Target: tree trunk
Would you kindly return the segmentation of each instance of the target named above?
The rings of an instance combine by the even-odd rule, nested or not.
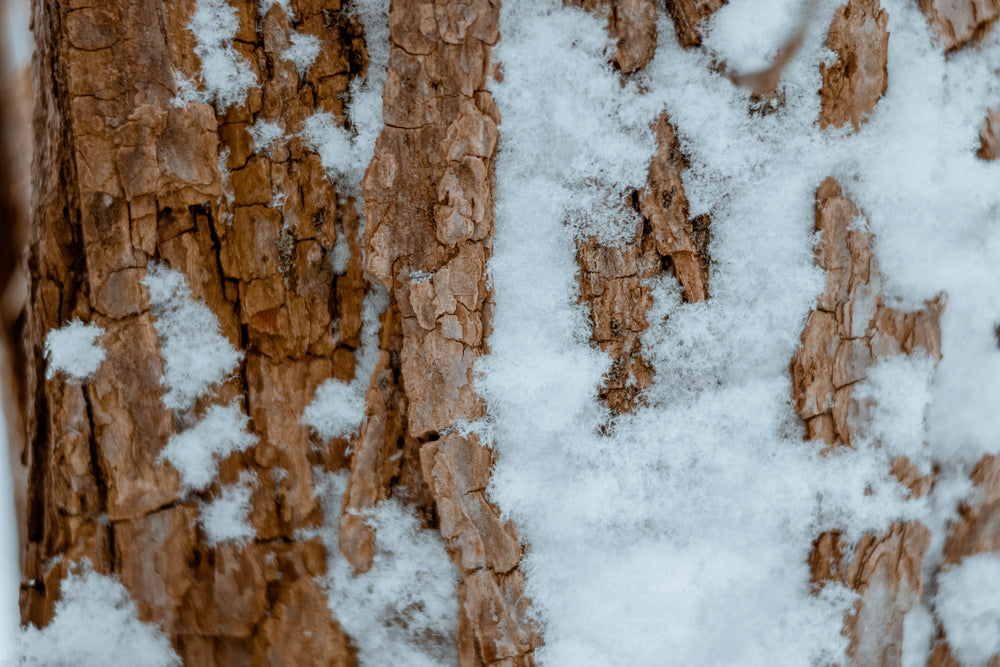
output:
[[[501,119],[488,82],[503,75],[490,52],[502,37],[497,0],[393,0],[389,15],[360,15],[339,0],[235,1],[234,34],[208,47],[193,28],[200,0],[98,0],[96,4],[35,0],[33,195],[28,250],[29,291],[22,319],[4,319],[8,339],[23,338],[23,356],[12,356],[23,429],[22,622],[42,627],[53,619],[61,581],[85,558],[98,573],[116,575],[137,603],[140,619],[160,625],[185,665],[356,664],[358,649],[328,606],[323,579],[332,557],[346,559],[357,573],[373,571],[378,536],[369,517],[378,504],[392,497],[413,504],[424,528],[439,534],[457,571],[458,619],[453,641],[460,665],[532,665],[543,638],[532,616],[520,564],[527,546],[486,492],[495,455],[479,438],[454,427],[483,417],[487,408],[474,387],[474,364],[489,351],[494,296],[486,266],[493,252],[494,176]],[[826,271],[826,287],[802,332],[802,346],[790,366],[794,406],[810,437],[834,447],[850,446],[869,406],[851,388],[880,357],[921,352],[940,359],[942,297],[911,313],[884,305],[871,234],[850,228],[859,209],[830,178],[816,192],[817,265]],[[625,202],[639,220],[627,245],[608,245],[595,236],[577,240],[579,299],[593,321],[592,343],[613,360],[600,394],[615,415],[638,409],[655,373],[641,348],[652,302],[650,279],[673,275],[689,304],[711,299],[710,219],[689,214],[678,131],[665,111],[655,123],[657,146],[645,185]],[[899,664],[904,616],[922,596],[930,531],[918,522],[895,522],[886,534],[865,536],[850,555],[837,532],[817,536],[809,562],[816,590],[837,581],[861,594],[845,625],[851,665]],[[839,59],[822,69],[820,125],[858,131],[887,88],[887,15],[876,0],[851,0],[836,13],[827,42]],[[189,298],[206,305],[239,361],[182,396],[165,378],[193,370],[170,358],[169,315]],[[365,131],[349,99],[365,76],[376,83],[379,50],[387,54],[381,121],[369,164],[340,169],[307,127],[313,114],[330,113],[355,151]],[[658,3],[651,0],[565,1],[606,15],[617,48],[609,57],[624,79],[644,69],[656,51]],[[1000,458],[986,457],[972,477],[984,491],[946,536],[946,565],[972,553],[1000,551],[995,529]],[[195,485],[169,448],[216,413],[229,408],[253,444],[222,450],[210,482]],[[920,2],[949,50],[960,49],[985,32],[1000,12],[995,2]],[[79,378],[55,362],[49,335],[77,320],[100,328],[105,360]],[[355,427],[326,429],[302,415],[331,379],[362,390],[364,419]],[[250,540],[220,541],[204,523],[207,503],[247,488]],[[670,0],[666,5],[684,48],[700,48],[699,22],[724,4],[723,0]],[[757,114],[781,104],[776,86],[784,60],[760,73],[721,72],[754,89]],[[231,62],[245,62],[253,80],[232,100],[233,75],[214,90],[209,80],[220,49]],[[934,485],[904,458],[893,461],[892,473],[920,497]],[[323,502],[327,473],[350,472],[339,516]],[[981,157],[996,158],[995,112],[985,126]],[[942,628],[930,664],[955,664]],[[176,271],[186,284],[163,298],[153,290]],[[211,346],[186,362],[198,368],[221,362]],[[293,54],[305,35],[315,39],[312,60]],[[340,555],[316,531],[333,526]],[[224,25],[225,8],[208,19]]]

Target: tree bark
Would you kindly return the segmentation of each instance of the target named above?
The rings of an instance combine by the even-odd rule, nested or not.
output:
[[[98,572],[117,575],[137,602],[141,619],[161,625],[186,665],[355,664],[355,649],[328,609],[320,578],[328,555],[309,529],[336,522],[342,554],[359,573],[371,569],[377,536],[362,515],[381,501],[398,496],[416,505],[424,528],[439,531],[459,573],[457,649],[459,665],[532,665],[544,638],[531,617],[520,563],[526,546],[486,493],[494,454],[474,436],[451,428],[484,416],[486,406],[473,387],[473,364],[489,351],[493,302],[487,271],[493,241],[494,171],[501,120],[488,79],[501,75],[490,51],[501,37],[497,0],[393,0],[383,126],[362,183],[330,180],[318,154],[297,134],[307,116],[328,111],[349,128],[348,84],[366,73],[368,53],[361,22],[340,0],[293,0],[289,6],[234,0],[239,26],[232,48],[251,63],[258,82],[240,104],[221,110],[202,100],[175,104],[182,80],[198,80],[201,64],[189,26],[196,3],[153,0],[36,0],[33,6],[35,107],[27,304],[3,321],[7,342],[24,341],[11,360],[22,437],[16,455],[23,466],[21,622],[42,626],[52,620],[60,582],[75,563],[87,558]],[[860,211],[830,178],[816,192],[817,262],[828,278],[790,367],[795,408],[809,435],[833,448],[849,446],[868,406],[852,396],[852,387],[880,357],[921,351],[939,359],[943,296],[913,313],[884,306],[872,235],[849,228]],[[672,273],[689,303],[710,299],[710,220],[689,216],[677,130],[665,112],[655,123],[658,145],[645,186],[626,202],[638,219],[631,244],[611,248],[595,238],[578,241],[579,297],[593,320],[593,344],[612,357],[602,396],[617,413],[635,410],[654,375],[640,344],[652,299],[644,280]],[[897,522],[884,535],[867,535],[849,555],[837,532],[818,536],[809,559],[816,590],[835,580],[861,593],[855,612],[845,623],[850,665],[899,664],[904,615],[922,596],[929,531],[917,522]],[[163,355],[144,278],[159,264],[183,273],[194,298],[208,305],[228,342],[244,355],[235,374],[185,411],[164,406]],[[887,88],[887,15],[876,0],[851,0],[835,13],[828,40],[839,59],[822,67],[820,125],[859,130]],[[388,307],[380,320],[378,361],[366,384],[365,418],[356,437],[324,440],[299,421],[319,386],[328,379],[355,381],[366,294],[387,289]],[[171,436],[191,426],[212,406],[233,404],[246,413],[256,445],[224,458],[212,486],[192,493],[160,453]],[[625,78],[646,66],[656,52],[658,3],[648,0],[565,0],[607,14],[615,64]],[[1000,457],[986,457],[972,476],[983,491],[946,536],[946,565],[974,553],[1000,550],[994,519],[1000,505]],[[49,333],[74,320],[101,326],[108,358],[83,382],[49,371],[44,345]],[[213,544],[198,523],[199,505],[249,473],[255,478],[249,517],[256,537],[245,545]],[[949,52],[976,41],[1000,15],[996,1],[920,2]],[[699,47],[699,23],[725,0],[668,0],[680,44]],[[350,471],[341,517],[325,517],[316,493],[319,472]],[[319,39],[319,56],[305,72],[283,56],[293,31]],[[891,471],[919,497],[935,483],[898,458]],[[275,147],[256,146],[249,129],[258,121],[276,122],[287,136]],[[997,158],[996,111],[984,123],[981,158]],[[940,627],[931,665],[955,664]],[[345,269],[332,268],[338,243],[350,250]]]
[[[248,128],[258,118],[292,127],[313,111],[329,111],[343,119],[343,96],[352,77],[362,75],[367,57],[358,22],[335,2],[295,4],[295,23],[279,4],[259,13],[256,2],[237,3],[239,27],[234,48],[251,63],[259,81],[243,103],[220,113],[205,103],[172,104],[181,76],[195,81],[200,67],[189,26],[194,2],[137,1],[80,4],[42,1],[34,4],[36,102],[33,219],[29,244],[30,293],[24,342],[27,353],[23,458],[29,470],[21,620],[41,626],[50,621],[60,582],[72,562],[87,558],[98,572],[116,574],[138,603],[141,619],[161,624],[186,664],[353,664],[353,648],[326,608],[326,596],[315,578],[326,569],[322,544],[298,535],[321,520],[312,469],[337,470],[345,465],[346,440],[321,441],[298,421],[318,385],[329,378],[352,380],[360,332],[362,299],[369,286],[363,274],[355,203],[326,178],[318,156],[296,139],[268,153],[254,150]],[[245,354],[236,374],[187,413],[163,407],[162,356],[143,279],[156,263],[182,272],[195,298],[209,306],[227,340]],[[249,415],[257,446],[223,460],[217,482],[205,494],[184,493],[173,467],[157,458],[170,436],[196,420],[210,405],[234,402]],[[250,518],[257,538],[244,547],[209,544],[196,521],[197,501],[211,496],[249,470],[256,476]],[[76,384],[60,373],[47,378],[44,342],[49,332],[75,319],[102,326],[107,359],[90,379]],[[302,78],[293,63],[280,57],[292,28],[320,39],[322,54]],[[335,276],[328,258],[340,234],[352,254],[344,273]]]

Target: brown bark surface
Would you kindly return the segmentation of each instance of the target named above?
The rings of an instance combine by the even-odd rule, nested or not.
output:
[[[161,624],[186,664],[352,664],[353,649],[333,618],[324,612],[327,598],[316,579],[325,569],[324,549],[317,540],[300,538],[299,529],[314,527],[322,519],[312,480],[314,466],[333,470],[344,465],[344,442],[319,442],[298,420],[318,384],[331,377],[351,379],[359,333],[361,300],[366,288],[359,254],[341,276],[334,276],[328,259],[340,227],[356,252],[358,219],[349,200],[339,205],[335,186],[325,179],[319,158],[294,138],[269,152],[255,151],[247,129],[257,119],[280,123],[290,135],[310,112],[324,110],[340,114],[348,79],[361,73],[366,53],[355,21],[333,3],[293,2],[295,21],[277,4],[259,16],[256,2],[236,3],[240,24],[235,47],[251,64],[259,81],[244,104],[219,112],[202,102],[173,105],[179,76],[195,80],[200,66],[188,26],[195,3],[146,1],[82,3],[36,2],[34,221],[30,243],[31,286],[26,339],[29,360],[25,411],[27,440],[20,456],[31,472],[21,600],[23,621],[42,626],[51,619],[59,582],[73,562],[87,557],[99,572],[117,574],[138,604],[141,618]],[[246,353],[236,375],[187,411],[165,409],[159,380],[163,363],[143,278],[155,262],[183,272],[195,298],[209,305],[229,343]],[[248,413],[257,445],[222,462],[218,482],[199,495],[184,492],[172,467],[157,457],[170,436],[196,420],[209,405],[234,401]],[[249,471],[257,479],[249,518],[257,537],[246,546],[210,546],[196,520],[198,504]],[[48,333],[75,318],[102,326],[107,359],[92,377],[80,384],[59,373],[48,379],[42,345]],[[304,76],[281,56],[293,28],[321,39],[321,55]]]
[[[976,154],[984,160],[996,160],[1000,155],[1000,110],[990,110],[987,115],[980,133],[980,147]]]
[[[996,0],[920,0],[920,6],[938,37],[946,52],[953,51],[979,39],[989,30],[1000,15],[1000,2]]]
[[[879,0],[853,0],[838,8],[829,29],[828,48],[838,53],[838,59],[829,67],[821,63],[820,68],[822,77],[820,127],[843,126],[850,122],[854,130],[858,130],[872,112],[877,102],[885,92],[888,84],[887,58],[888,54],[888,12],[879,8]]]
[[[668,0],[666,4],[671,14],[678,37],[682,46],[688,48],[700,45],[702,38],[699,24],[722,6],[726,4],[728,0]]]
[[[35,148],[28,300],[24,313],[0,311],[9,340],[24,335],[23,446],[16,453],[24,470],[21,620],[41,626],[51,620],[61,578],[82,558],[120,579],[137,603],[142,619],[160,624],[187,665],[354,665],[354,648],[331,614],[320,582],[328,553],[303,530],[338,521],[341,553],[360,573],[371,569],[377,537],[362,514],[390,496],[415,503],[425,527],[439,531],[460,574],[457,646],[460,665],[531,665],[543,637],[529,616],[518,532],[486,495],[494,454],[476,437],[453,428],[484,416],[485,405],[474,389],[474,365],[488,350],[493,301],[486,273],[493,242],[494,166],[501,120],[488,88],[500,6],[493,0],[395,0],[390,15],[391,50],[384,96],[384,125],[362,184],[364,224],[350,196],[359,185],[331,183],[317,154],[295,136],[310,113],[328,111],[344,122],[348,82],[365,72],[367,53],[360,22],[337,0],[291,0],[291,8],[234,0],[241,25],[233,47],[252,64],[258,83],[242,104],[222,111],[204,102],[173,103],[181,77],[196,80],[201,65],[189,30],[194,0],[38,0],[34,7]],[[885,304],[872,235],[856,223],[861,212],[831,178],[816,193],[817,262],[827,279],[790,366],[794,407],[810,437],[831,448],[858,446],[869,405],[853,394],[878,359],[900,354],[939,356],[943,295],[911,313]],[[672,272],[690,303],[709,298],[709,218],[689,218],[678,134],[665,111],[656,121],[657,148],[645,186],[630,198],[640,221],[626,244],[578,241],[580,301],[590,309],[593,343],[613,360],[601,393],[613,411],[634,410],[654,376],[640,343],[653,299],[646,280]],[[839,581],[861,595],[845,629],[850,664],[899,664],[904,615],[921,601],[930,531],[917,522],[899,522],[850,546],[837,531],[817,537],[809,560],[815,586]],[[227,340],[245,355],[233,377],[183,411],[164,407],[163,360],[144,277],[158,263],[182,272],[195,298],[209,306]],[[887,14],[875,0],[851,0],[835,13],[827,41],[838,60],[822,66],[820,125],[859,130],[887,89]],[[369,279],[388,289],[389,305],[381,320],[378,361],[369,383],[358,437],[324,442],[299,422],[318,385],[331,378],[353,380]],[[159,454],[170,436],[192,425],[209,407],[234,403],[248,415],[256,444],[221,461],[218,479],[206,491],[190,492]],[[971,475],[978,492],[948,528],[944,565],[975,553],[1000,551],[1000,457],[985,457]],[[626,76],[645,67],[655,54],[657,4],[649,0],[566,0],[608,16],[615,66]],[[43,346],[48,333],[76,319],[102,326],[107,360],[82,383],[48,371]],[[255,479],[250,518],[256,537],[246,545],[211,545],[198,521],[199,505],[249,472]],[[947,52],[975,42],[1000,15],[997,0],[920,0]],[[726,0],[668,0],[678,39],[688,49],[701,43],[699,24]],[[323,517],[312,476],[350,467],[341,517]],[[283,57],[293,30],[318,37],[323,48],[305,73]],[[892,462],[892,473],[918,497],[935,484],[902,457]],[[248,129],[261,119],[280,125],[287,137],[269,148],[255,146]],[[997,158],[999,117],[987,116],[979,157]],[[330,258],[339,239],[351,249],[346,271],[335,275]],[[955,664],[940,628],[931,664]],[[767,72],[772,89],[782,68]]]
[[[641,216],[632,236],[621,245],[607,245],[595,237],[577,241],[577,261],[579,265],[580,302],[588,306],[593,326],[592,341],[612,359],[601,394],[614,412],[629,412],[642,403],[641,392],[652,384],[654,370],[642,354],[640,335],[649,327],[647,314],[653,303],[648,281],[667,271],[673,273],[682,287],[685,300],[693,303],[708,299],[709,254],[709,218],[703,215],[690,220],[681,175],[685,163],[675,131],[665,111],[655,123],[657,151],[650,163],[646,187],[633,194],[632,205]],[[609,32],[618,44],[613,61],[624,74],[643,68],[653,58],[656,45],[656,7],[654,3],[604,0],[588,2],[569,1],[564,4],[581,6],[588,10],[610,10]]]
[[[405,0],[392,4],[391,50],[385,96],[385,124],[364,181],[366,270],[390,289],[390,316],[399,320],[398,336],[383,336],[382,356],[368,396],[368,414],[352,465],[350,487],[340,525],[344,553],[359,571],[371,567],[371,529],[357,521],[354,513],[393,493],[389,483],[413,480],[407,487],[430,489],[416,498],[435,517],[462,580],[458,588],[459,618],[457,641],[460,665],[529,665],[540,638],[527,613],[523,576],[518,567],[522,552],[515,525],[503,519],[485,494],[493,456],[476,436],[445,432],[454,424],[483,417],[485,406],[473,388],[473,365],[485,351],[491,324],[492,298],[485,274],[493,239],[493,166],[500,118],[486,83],[492,70],[491,49],[498,39],[498,4],[480,0],[467,4]],[[402,360],[391,381],[388,373],[393,357]]]
[[[826,272],[826,286],[804,329],[801,347],[790,365],[796,411],[806,424],[808,439],[820,439],[830,447],[855,446],[864,434],[852,425],[864,423],[871,405],[853,397],[854,385],[866,378],[866,371],[884,356],[922,352],[940,359],[940,320],[944,305],[938,298],[919,311],[905,312],[882,304],[881,276],[872,249],[873,235],[855,228],[860,212],[832,178],[825,181],[816,193],[816,230],[822,234],[815,261]],[[826,533],[817,538],[810,560],[814,584],[838,581],[861,594],[854,613],[846,622],[844,633],[850,638],[849,661],[855,665],[900,664],[904,614],[920,602],[923,584],[922,567],[931,532],[918,522],[897,522],[882,536],[865,535],[849,555],[839,533]],[[927,491],[930,481],[915,478],[907,459],[894,460],[892,472],[918,496]]]
[[[940,360],[942,295],[927,303],[920,311],[907,312],[883,304],[881,272],[873,252],[874,235],[864,230],[860,212],[834,179],[828,178],[816,192],[816,231],[821,234],[815,261],[825,272],[826,285],[806,323],[801,345],[790,366],[795,410],[805,423],[807,439],[823,441],[830,448],[859,445],[872,404],[854,397],[854,387],[881,358],[899,354],[923,353]],[[864,535],[850,555],[839,532],[826,532],[815,541],[809,561],[815,585],[838,581],[860,594],[853,614],[845,621],[844,634],[849,638],[848,661],[855,665],[899,665],[902,657],[903,617],[920,602],[923,591],[923,562],[932,537],[928,528],[917,522],[895,522],[884,535]],[[868,0],[853,0],[836,11],[829,33],[828,46],[839,54],[831,68],[821,64],[822,77],[820,126],[851,124],[855,132],[871,113],[887,86],[887,12]],[[934,479],[922,477],[904,456],[893,460],[891,473],[917,497],[929,491]]]

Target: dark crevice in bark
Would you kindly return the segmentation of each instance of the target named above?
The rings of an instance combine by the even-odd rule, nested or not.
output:
[[[85,386],[81,388],[89,428],[88,441],[91,471],[98,493],[98,505],[102,513],[106,512],[108,496],[107,479],[104,469],[105,465],[102,459],[97,441],[92,402],[88,388]],[[112,548],[112,563],[114,560],[114,552]]]

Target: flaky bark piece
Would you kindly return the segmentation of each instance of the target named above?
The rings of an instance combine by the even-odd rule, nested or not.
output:
[[[726,4],[728,0],[667,0],[667,6],[672,16],[676,33],[682,46],[686,48],[692,48],[701,44],[702,38],[700,31],[700,23],[721,7]]]
[[[473,366],[484,353],[491,324],[492,296],[485,273],[493,239],[494,167],[500,117],[486,85],[492,67],[491,50],[498,38],[498,4],[486,0],[433,2],[404,0],[393,3],[390,22],[392,44],[385,95],[385,123],[364,180],[366,267],[369,274],[387,286],[400,315],[399,388],[405,397],[404,446],[400,455],[401,473],[425,485],[448,550],[461,575],[457,645],[460,665],[530,665],[541,638],[529,617],[519,565],[522,550],[514,524],[504,521],[484,492],[493,460],[478,438],[448,432],[455,424],[482,418],[486,407],[473,386]],[[350,485],[372,498],[393,492],[386,466],[361,464],[368,455],[369,437],[386,395],[374,385],[369,394],[369,420],[362,434]],[[391,446],[385,436],[373,438],[373,460],[384,461]],[[343,515],[342,531],[351,520]]]
[[[322,520],[312,475],[315,466],[334,470],[343,465],[346,442],[318,442],[298,420],[320,383],[333,377],[352,380],[365,288],[353,202],[341,200],[316,155],[294,136],[309,115],[323,110],[343,118],[342,94],[365,66],[365,46],[359,30],[328,31],[324,4],[302,0],[291,6],[232,3],[237,25],[232,47],[258,83],[230,108],[176,99],[180,79],[200,82],[202,66],[190,26],[196,3],[151,0],[101,1],[80,5],[36,2],[33,21],[38,45],[34,217],[29,249],[31,274],[26,321],[25,445],[20,453],[29,471],[21,598],[22,620],[42,627],[51,619],[61,577],[85,557],[98,572],[117,575],[135,600],[142,620],[160,624],[187,665],[275,664],[279,655],[298,664],[353,664],[350,643],[326,608],[326,595],[316,579],[326,568],[322,544],[300,536]],[[164,364],[144,279],[154,263],[182,272],[194,298],[211,310],[224,337],[244,356],[230,377],[186,410],[166,409],[160,379]],[[217,480],[205,492],[184,490],[173,467],[158,457],[171,436],[196,422],[212,404],[234,404],[247,413],[255,445],[220,462]],[[63,374],[46,375],[45,336],[75,318],[102,327],[106,359],[92,376],[77,383]],[[256,537],[245,544],[212,544],[198,523],[199,505],[246,475],[254,480],[248,518]],[[294,31],[316,38],[321,54],[302,72],[284,56]],[[255,146],[248,130],[259,121],[274,123],[285,136],[269,147]],[[341,274],[334,275],[329,258],[340,232],[353,256]]]
[[[887,29],[888,13],[879,7],[879,0],[852,0],[837,9],[829,29],[827,47],[839,54],[837,58],[829,67],[821,62],[820,69],[822,77],[820,127],[851,125],[855,131],[869,118],[888,85],[887,59],[889,34]]]
[[[946,52],[954,51],[978,40],[990,30],[1000,15],[1000,0],[920,0],[920,6],[934,30]]]
[[[864,423],[871,405],[853,398],[854,386],[881,357],[919,352],[940,359],[940,321],[944,306],[941,296],[927,303],[921,311],[907,312],[883,305],[881,277],[873,250],[874,236],[857,225],[861,213],[833,178],[826,179],[816,192],[816,229],[821,235],[815,262],[826,272],[826,283],[815,310],[809,315],[802,337],[802,345],[791,362],[792,392],[795,410],[804,421],[809,439],[820,439],[830,447],[855,446],[863,435]],[[930,531],[918,522],[895,522],[883,536],[864,535],[849,560],[844,552],[846,547],[838,532],[826,532],[815,541],[809,560],[814,584],[820,586],[835,580],[861,594],[853,613],[846,621],[843,633],[851,639],[847,654],[849,665],[900,664],[904,615],[920,602],[923,589],[923,560],[930,543]],[[933,481],[921,477],[904,457],[894,460],[892,473],[917,496],[927,492]]]

